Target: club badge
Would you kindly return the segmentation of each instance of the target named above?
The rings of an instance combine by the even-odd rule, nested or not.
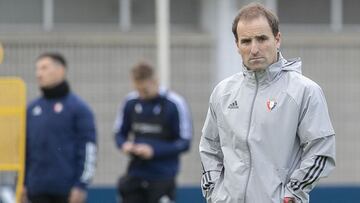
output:
[[[269,99],[266,103],[268,111],[271,111],[276,107],[277,103],[276,101],[272,100]]]
[[[57,102],[54,106],[54,112],[59,113],[61,113],[63,110],[63,104],[59,102]]]
[[[32,113],[34,116],[38,116],[41,115],[42,111],[42,108],[39,106],[37,106],[32,109]]]
[[[159,115],[161,112],[161,106],[160,105],[156,105],[153,109],[153,113],[156,115]]]
[[[139,103],[138,102],[135,106],[135,111],[137,114],[141,114],[143,110],[142,105]]]

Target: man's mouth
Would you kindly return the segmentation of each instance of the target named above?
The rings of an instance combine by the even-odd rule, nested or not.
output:
[[[256,58],[252,58],[248,59],[251,61],[252,60],[262,60],[264,58],[262,57],[254,57]]]

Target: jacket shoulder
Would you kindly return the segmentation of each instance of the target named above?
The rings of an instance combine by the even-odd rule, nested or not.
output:
[[[179,113],[184,112],[188,112],[188,106],[185,98],[179,94],[173,91],[169,90],[164,96],[165,96],[164,98],[166,99],[167,103],[169,103],[172,108],[177,109],[177,110]]]
[[[323,94],[322,91],[321,87],[315,82],[309,78],[299,73],[292,71],[288,73],[288,83],[287,94],[291,96],[297,103],[300,106],[304,98],[307,97],[314,95]]]
[[[169,90],[167,94],[165,95],[165,99],[171,103],[172,103],[176,105],[184,105],[186,102],[185,98],[179,94],[173,91]]]
[[[123,100],[123,106],[124,108],[128,108],[133,105],[135,105],[135,103],[139,100],[139,96],[138,92],[134,91],[133,91],[129,93],[128,93]]]
[[[75,111],[83,111],[92,112],[91,108],[86,101],[79,96],[74,93],[69,93],[69,94],[67,98],[67,105],[71,106]]]
[[[239,88],[242,82],[244,77],[242,73],[241,72],[236,74],[235,74],[223,80],[217,84],[213,90],[211,95],[210,98],[210,102],[216,103],[220,98],[226,95],[230,94],[235,90]]]
[[[27,104],[27,109],[31,109],[40,103],[40,100],[43,98],[39,97],[37,98],[36,98],[31,101]]]

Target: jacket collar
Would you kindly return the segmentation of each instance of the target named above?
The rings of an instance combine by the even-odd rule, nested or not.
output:
[[[264,70],[259,71],[255,71],[247,69],[243,63],[242,67],[243,71],[243,75],[250,85],[256,85],[257,82],[260,88],[260,86],[265,86],[275,80],[280,74],[287,61],[282,55],[281,52],[278,52],[278,61],[272,64],[267,68]]]
[[[53,87],[47,88],[40,88],[42,92],[44,98],[45,97],[47,99],[55,99],[64,97],[69,94],[70,90],[70,87],[67,81],[65,80]]]

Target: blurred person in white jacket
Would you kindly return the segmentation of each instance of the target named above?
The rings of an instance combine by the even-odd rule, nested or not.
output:
[[[240,10],[233,23],[233,31],[238,51],[243,61],[242,71],[220,82],[214,89],[210,98],[208,114],[203,129],[199,149],[203,168],[202,187],[204,196],[209,203],[291,203],[297,202],[305,203],[309,202],[309,193],[320,179],[327,176],[335,167],[335,134],[329,116],[326,101],[321,88],[314,82],[301,74],[301,59],[286,60],[280,52],[281,34],[279,30],[279,21],[277,16],[261,4],[251,3]]]

